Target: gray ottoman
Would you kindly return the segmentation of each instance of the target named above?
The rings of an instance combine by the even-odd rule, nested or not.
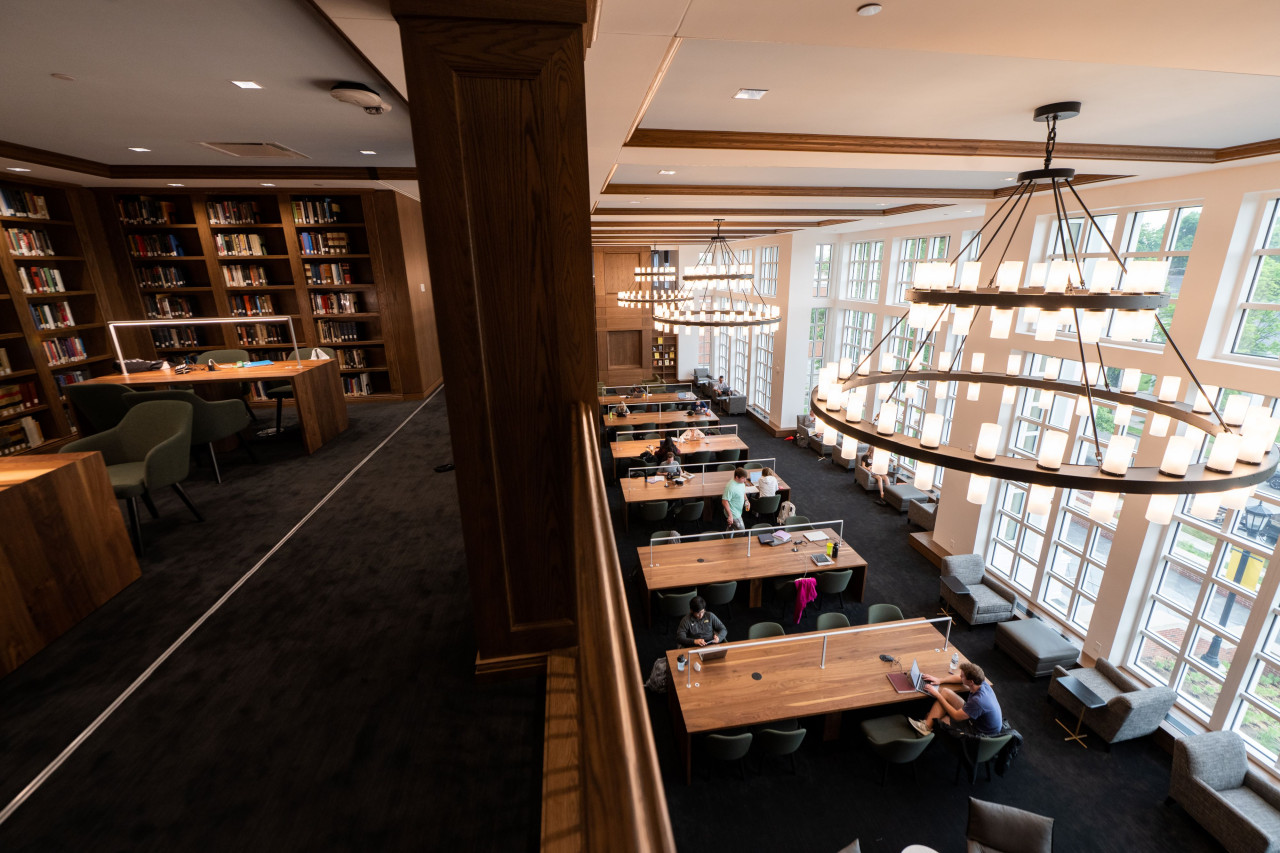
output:
[[[911,483],[902,482],[886,485],[884,491],[886,503],[900,512],[906,512],[909,502],[927,497],[927,493],[915,488]]]
[[[1015,621],[1003,622],[997,625],[995,641],[996,648],[1003,650],[1035,678],[1051,674],[1056,666],[1070,667],[1079,659],[1080,650],[1042,620],[1029,618]]]

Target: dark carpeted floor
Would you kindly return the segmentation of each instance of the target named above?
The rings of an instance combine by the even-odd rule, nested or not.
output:
[[[824,743],[820,719],[803,721],[810,729],[799,755],[798,779],[784,763],[749,760],[747,781],[740,780],[735,767],[710,767],[695,754],[694,783],[686,787],[677,756],[666,696],[650,696],[650,714],[660,757],[675,836],[681,850],[759,851],[789,849],[833,853],[858,837],[867,853],[895,853],[916,842],[945,853],[963,851],[969,794],[1055,817],[1056,851],[1194,851],[1219,849],[1210,836],[1176,806],[1164,806],[1171,758],[1148,738],[1116,745],[1109,754],[1094,737],[1088,750],[1064,741],[1054,717],[1068,715],[1047,700],[1048,678],[1032,680],[994,645],[994,625],[970,629],[958,622],[952,637],[966,655],[984,667],[1009,718],[1025,738],[1023,749],[1006,776],[954,784],[955,759],[936,741],[918,761],[919,785],[912,784],[910,768],[892,767],[887,786],[880,787],[881,763],[863,744],[856,713],[845,713],[840,740]],[[777,472],[792,486],[797,511],[814,521],[844,518],[846,538],[869,563],[867,600],[844,610],[854,624],[864,623],[866,604],[891,601],[909,615],[935,615],[938,609],[938,570],[908,546],[905,516],[877,504],[855,484],[852,472],[819,460],[815,453],[769,436],[748,416],[733,417],[754,457],[777,457]],[[720,611],[732,638],[742,639],[753,621],[780,621],[793,631],[814,629],[814,605],[801,626],[779,616],[778,604],[766,596],[764,609],[748,611],[745,585],[740,585],[732,616]],[[632,620],[643,674],[672,643],[674,626],[645,628],[638,581],[630,583]],[[621,529],[621,494],[609,489],[624,572],[638,568],[634,550],[658,527],[633,519],[629,535]],[[922,717],[929,699],[912,707],[913,714]]]
[[[427,404],[288,541],[0,828],[0,851],[258,851],[479,849],[535,849],[539,822],[543,692],[536,679],[477,685],[472,675],[475,648],[461,541],[453,473],[437,474],[431,469],[451,457],[443,394]],[[197,525],[169,494],[158,498],[163,518],[145,525],[149,551],[141,579],[0,683],[0,802],[7,803],[164,650],[418,407],[418,403],[351,405],[351,429],[312,457],[304,456],[297,438],[254,443],[261,464],[228,453],[221,487],[206,469],[195,470],[187,490],[209,521]]]

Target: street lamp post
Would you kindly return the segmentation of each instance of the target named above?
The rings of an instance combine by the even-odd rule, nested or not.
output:
[[[1243,524],[1246,537],[1251,540],[1256,539],[1272,515],[1272,511],[1259,501],[1252,505],[1245,506]],[[1220,664],[1219,654],[1223,640],[1221,636],[1215,633],[1208,649],[1201,659],[1216,669]],[[1246,547],[1242,552],[1233,580],[1234,585],[1241,584],[1252,554]],[[1236,598],[1236,594],[1234,589],[1227,594],[1220,621],[1221,626],[1226,629]]]

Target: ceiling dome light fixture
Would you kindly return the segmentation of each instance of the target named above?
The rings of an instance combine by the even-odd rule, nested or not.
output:
[[[755,288],[752,264],[740,262],[727,241],[721,234],[722,219],[716,219],[716,233],[700,255],[698,264],[685,269],[683,280],[686,285],[701,285],[702,293],[693,293],[685,305],[656,305],[653,314],[656,331],[680,333],[695,328],[736,328],[746,331],[754,328],[767,334],[775,331],[780,321],[780,306],[767,304]],[[729,290],[728,297],[721,296],[714,291]],[[734,300],[734,293],[741,295],[741,300]]]
[[[359,106],[367,113],[371,115],[381,115],[391,110],[392,106],[384,101],[378,92],[365,84],[349,81],[340,81],[331,86],[330,95],[337,100]]]
[[[858,7],[856,11],[859,16],[872,16],[878,14],[882,9],[882,5],[878,3],[869,3]]]
[[[1218,388],[1202,385],[1157,312],[1170,302],[1165,289],[1169,261],[1121,259],[1072,185],[1074,169],[1051,167],[1057,121],[1079,115],[1080,102],[1061,102],[1036,109],[1034,119],[1049,124],[1043,168],[1021,172],[1015,189],[950,262],[917,263],[912,286],[905,295],[910,307],[856,366],[848,357],[823,368],[810,398],[813,414],[838,432],[878,448],[872,462],[887,468],[890,453],[918,460],[917,487],[931,487],[935,465],[969,473],[968,501],[985,504],[992,478],[1027,483],[1036,506],[1047,507],[1056,487],[1095,492],[1090,516],[1109,521],[1119,493],[1152,495],[1145,517],[1154,524],[1168,524],[1178,494],[1196,494],[1192,512],[1213,517],[1221,506],[1243,510],[1253,487],[1274,475],[1280,458],[1275,442],[1280,420],[1242,394],[1221,412],[1215,404]],[[967,400],[980,400],[983,386],[1002,385],[1000,406],[1013,403],[1017,386],[1036,391],[1040,408],[1049,408],[1055,395],[1075,400],[1077,414],[1089,417],[1093,464],[1067,464],[1068,433],[1050,428],[1042,429],[1033,448],[1036,459],[1000,454],[999,408],[982,424],[975,444],[966,448],[942,443],[944,416],[905,405],[904,387],[917,395],[931,382],[935,397],[947,397],[951,382],[966,382]],[[1063,359],[1047,358],[1041,376],[1024,375],[1022,355],[1012,355],[1003,373],[988,371],[983,353],[970,353],[970,371],[957,370],[973,324],[984,307],[989,313],[992,339],[1007,339],[1018,309],[1033,317],[1036,341],[1056,340],[1061,325],[1076,339],[1079,364],[1066,362],[1079,381],[1063,381]],[[1125,368],[1114,382],[1108,377],[1099,340],[1109,323],[1111,340],[1147,340],[1158,326],[1191,380],[1185,387],[1180,376],[1156,377],[1151,393],[1139,393],[1141,371]],[[1024,263],[1005,259],[1034,191],[1049,190],[1055,203],[1051,235],[1064,257],[1030,265],[1024,286]],[[1135,410],[1147,411],[1146,433],[1163,439],[1174,421],[1187,425],[1183,434],[1171,437],[1159,467],[1132,467],[1136,441],[1126,428]],[[916,332],[916,344],[903,370],[871,372],[871,360],[903,323]],[[1084,227],[1072,230],[1064,189],[1078,202],[1077,225],[1084,219],[1105,244],[1110,258],[1085,259]],[[956,353],[939,352],[932,368],[925,364],[937,327],[948,317],[949,331],[962,339]],[[1100,441],[1095,402],[1099,399],[1115,405],[1115,428],[1104,451]],[[1013,221],[995,264],[984,267],[982,262],[1009,221]],[[980,253],[956,274],[956,264],[979,238]],[[921,412],[918,424],[898,414],[912,408]],[[1180,401],[1185,389],[1194,391],[1194,404]],[[1084,346],[1093,345],[1098,359],[1090,362]]]

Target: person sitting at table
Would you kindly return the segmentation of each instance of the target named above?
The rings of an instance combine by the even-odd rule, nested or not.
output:
[[[713,385],[713,389],[718,394],[725,394],[729,392],[730,387],[726,381],[725,376],[721,375]]]
[[[642,385],[632,385],[628,392],[628,396],[640,396],[642,397],[646,395],[646,388]]]
[[[613,408],[613,415],[624,417],[629,415],[630,411],[624,402],[621,402]]]
[[[724,642],[727,636],[727,628],[714,614],[707,612],[705,598],[696,595],[690,602],[690,612],[682,618],[677,629],[677,641],[680,646],[702,646]]]
[[[709,406],[709,402],[704,399],[698,399],[687,412],[688,415],[698,417],[705,417],[710,415],[711,411]]]
[[[884,485],[890,481],[887,475],[877,474],[872,471],[872,453],[869,449],[866,454],[864,454],[859,463],[866,471],[878,488],[879,496],[876,502],[880,505],[887,505],[884,496]]]
[[[672,451],[666,451],[662,457],[656,473],[660,474],[677,475],[682,473],[681,466]]]
[[[694,426],[685,430],[680,436],[680,441],[690,441],[701,440],[706,438],[705,434]]]
[[[641,456],[642,461],[647,465],[655,466],[661,464],[665,459],[668,453],[674,456],[678,463],[680,455],[679,449],[669,433],[667,434],[660,445],[656,448],[650,450],[646,450]]]
[[[756,485],[759,491],[759,497],[768,497],[776,495],[779,487],[778,479],[774,471],[768,467],[764,467],[761,472],[761,475]]]
[[[924,689],[936,700],[924,720],[909,719],[910,724],[923,736],[933,732],[937,724],[951,727],[962,734],[992,736],[999,734],[1003,726],[1002,712],[992,686],[979,665],[966,661],[960,665],[959,671],[940,678],[923,673]],[[962,700],[954,690],[940,686],[947,683],[958,683],[969,693],[968,700]]]

